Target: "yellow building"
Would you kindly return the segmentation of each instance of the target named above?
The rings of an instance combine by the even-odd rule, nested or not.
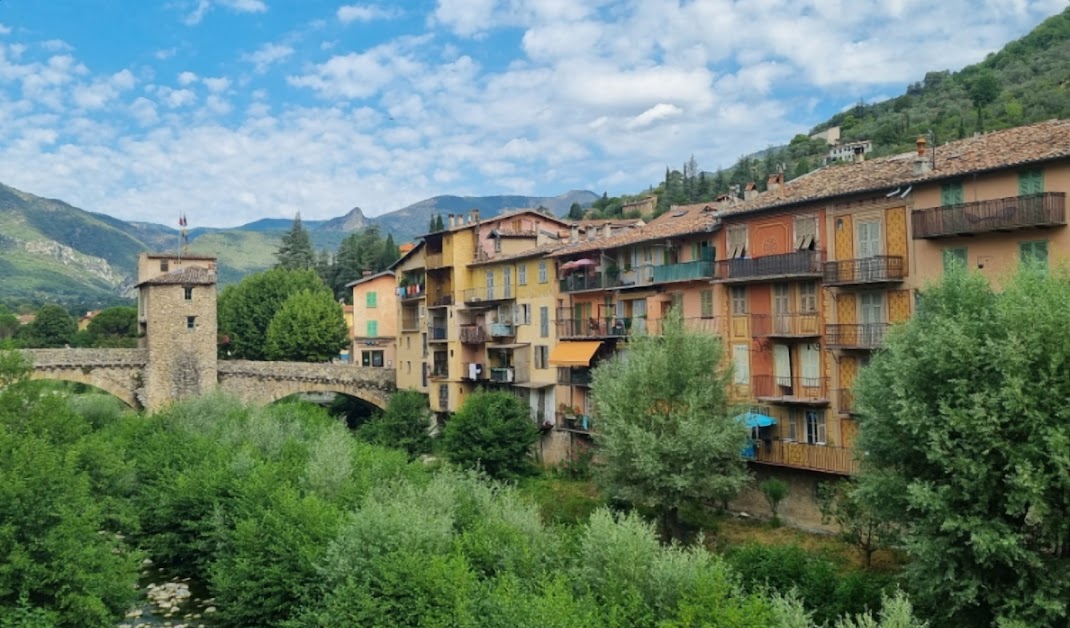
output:
[[[351,290],[353,299],[351,332],[352,344],[351,361],[358,366],[393,369],[396,361],[397,317],[399,296],[394,271],[389,270],[375,274],[370,274],[345,286]]]
[[[428,365],[427,288],[423,243],[419,243],[402,256],[391,268],[395,274],[397,295],[396,322],[397,335],[396,350],[396,384],[399,389],[428,393]]]

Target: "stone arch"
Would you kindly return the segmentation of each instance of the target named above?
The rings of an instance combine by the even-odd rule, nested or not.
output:
[[[88,385],[107,393],[118,399],[132,409],[137,410],[141,409],[135,391],[123,388],[113,382],[94,376],[93,370],[86,374],[79,370],[45,371],[34,370],[31,376],[31,380],[41,380],[64,381]]]
[[[324,383],[301,381],[275,382],[265,394],[257,399],[256,403],[270,404],[295,394],[318,392],[341,394],[359,399],[380,409],[385,409],[389,399],[390,394],[377,390],[358,388],[350,388],[334,383]]]

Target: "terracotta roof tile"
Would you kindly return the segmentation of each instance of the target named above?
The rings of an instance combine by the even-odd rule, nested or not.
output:
[[[568,244],[567,242],[557,242],[546,244],[521,252],[497,256],[492,258],[474,261],[467,264],[469,267],[476,266],[483,266],[498,263],[548,255]]]
[[[905,187],[911,185],[1060,158],[1070,157],[1070,120],[1054,120],[1031,125],[993,132],[949,143],[935,148],[935,168],[921,174],[915,174],[916,151],[854,163],[832,165],[787,182],[781,192],[767,191],[751,199],[724,206],[724,214],[731,214],[768,209],[865,192],[889,191],[897,186]],[[932,147],[926,153],[926,158],[932,158]]]
[[[647,241],[716,230],[718,223],[717,205],[713,203],[701,203],[697,204],[675,206],[645,225],[621,234],[570,244],[549,254],[553,257],[561,257],[584,252],[614,248]]]
[[[215,271],[200,267],[187,267],[147,279],[137,285],[210,285],[216,283],[216,276]]]

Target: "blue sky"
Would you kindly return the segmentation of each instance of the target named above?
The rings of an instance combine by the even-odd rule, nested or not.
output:
[[[124,219],[174,224],[183,212],[193,226],[232,226],[264,217],[330,218],[357,206],[374,216],[438,194],[559,194],[573,188],[629,194],[642,190],[693,154],[704,170],[731,165],[738,156],[785,141],[854,102],[896,95],[931,69],[954,69],[979,60],[1066,6],[1066,0],[412,0],[407,2],[330,2],[323,0],[0,0],[0,183]]]

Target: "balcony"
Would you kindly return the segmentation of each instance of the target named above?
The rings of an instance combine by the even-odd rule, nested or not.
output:
[[[589,368],[577,367],[559,367],[557,370],[557,383],[561,385],[589,387],[591,380],[591,372]]]
[[[440,293],[430,302],[429,307],[446,307],[453,304],[453,295],[448,293]]]
[[[401,319],[401,330],[404,332],[412,332],[419,331],[420,327],[420,321],[418,316],[403,316]]]
[[[755,441],[753,456],[746,456],[755,462],[759,463],[847,475],[859,473],[859,464],[850,448],[779,440]]]
[[[900,256],[874,256],[866,258],[835,261],[824,263],[823,281],[826,286],[839,286],[885,284],[902,282],[904,275],[904,259]]]
[[[428,342],[445,342],[448,338],[447,327],[443,326],[428,326]]]
[[[694,261],[653,267],[653,284],[696,280],[713,278],[714,273],[714,263],[711,259]]]
[[[462,325],[460,329],[460,342],[463,344],[470,344],[474,345],[483,344],[487,341],[487,333],[485,327],[477,325]]]
[[[713,334],[716,335],[724,335],[726,328],[725,317],[690,317],[683,319],[683,326],[685,330],[692,332]],[[647,333],[651,335],[661,335],[663,332],[664,319],[646,320],[644,327]]]
[[[761,314],[752,314],[750,318],[751,335],[756,338],[812,338],[821,336],[821,323],[820,318],[816,312],[803,314],[794,313],[769,315]]]
[[[515,371],[513,367],[492,367],[490,371],[489,381],[493,383],[505,384],[514,383],[515,379]]]
[[[603,289],[607,287],[607,283],[604,276],[600,273],[585,274],[579,273],[575,273],[559,279],[559,284],[560,292],[565,293],[578,292]]]
[[[429,377],[433,380],[443,380],[448,379],[448,365],[440,363],[438,364],[434,364]]]
[[[471,288],[465,290],[463,294],[464,303],[468,306],[477,306],[484,303],[488,304],[509,300],[514,298],[514,292],[511,286]]]
[[[818,278],[822,276],[823,251],[802,250],[790,253],[750,258],[729,259],[715,262],[713,280],[723,283],[737,283],[758,282],[799,278]]]
[[[569,319],[561,319],[557,320],[558,337],[564,339],[591,338],[609,338],[626,337],[632,323],[631,319],[619,319],[609,318]]]
[[[847,388],[849,389],[840,389],[837,391],[838,403],[838,408],[841,414],[855,414],[855,401],[854,390]]]
[[[510,337],[515,335],[514,327],[512,323],[504,322],[490,324],[490,336],[495,338]]]
[[[1003,198],[916,210],[912,213],[913,239],[925,239],[960,236],[989,232],[1048,227],[1066,225],[1065,192],[1048,192],[1034,195]]]
[[[442,252],[436,253],[425,253],[424,259],[425,263],[425,268],[429,269],[446,267],[445,258]]]
[[[800,376],[784,377],[779,377],[768,375],[754,375],[753,380],[752,391],[755,398],[762,402],[775,403],[814,405],[825,405],[829,404],[827,389],[828,377],[804,377]]]
[[[890,325],[886,323],[866,323],[862,324],[826,324],[825,329],[826,343],[828,347],[842,349],[871,350],[880,348],[883,344],[885,334]]]
[[[592,431],[591,426],[591,419],[590,415],[557,412],[556,415],[556,428],[562,431],[566,431],[584,434],[588,434]]]
[[[472,382],[477,382],[485,380],[484,369],[484,365],[481,363],[462,363],[462,368],[461,379]]]
[[[622,271],[608,273],[607,282],[607,288],[625,288],[647,286],[653,284],[654,266],[650,265],[643,265]]]
[[[417,283],[411,283],[407,285],[398,287],[397,292],[399,299],[403,302],[409,302],[423,299],[426,295],[426,284],[422,282]]]

